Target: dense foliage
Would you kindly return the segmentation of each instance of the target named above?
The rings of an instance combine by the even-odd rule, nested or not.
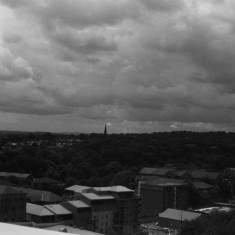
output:
[[[208,170],[221,170],[227,167],[235,167],[235,134],[222,132],[197,133],[191,132],[172,132],[170,133],[134,134],[113,134],[106,137],[101,134],[82,134],[78,135],[66,134],[36,133],[5,133],[1,135],[0,140],[1,145],[0,162],[0,171],[8,171],[15,172],[30,173],[35,177],[49,177],[66,182],[66,186],[76,183],[93,186],[103,186],[117,184],[121,184],[131,188],[136,188],[135,176],[142,166],[160,167],[168,165],[173,165],[179,168],[204,168]]]
[[[223,213],[219,212],[206,215],[204,215],[193,221],[189,222],[187,222],[180,233],[180,235],[230,235],[234,235],[235,233],[235,212],[233,211],[228,213],[223,212]]]

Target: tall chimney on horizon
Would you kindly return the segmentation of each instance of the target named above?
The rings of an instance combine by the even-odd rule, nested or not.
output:
[[[105,123],[104,134],[104,136],[107,136],[107,127]]]

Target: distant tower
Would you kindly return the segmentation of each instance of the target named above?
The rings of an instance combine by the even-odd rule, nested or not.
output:
[[[104,134],[104,136],[107,136],[107,127],[105,123]]]

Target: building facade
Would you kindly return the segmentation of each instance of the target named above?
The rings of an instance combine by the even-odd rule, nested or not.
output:
[[[10,187],[6,186],[0,185],[0,221],[5,222],[21,222],[25,221],[26,217],[26,194],[24,193],[19,192]]]
[[[84,227],[93,231],[108,234],[133,234],[138,228],[138,218],[140,210],[140,197],[136,195],[134,191],[122,186],[101,187],[97,187],[89,188],[85,186],[71,186],[68,191],[74,188],[74,193],[69,195],[73,195],[73,200],[79,200],[84,203],[90,207],[90,217],[91,219],[88,224]]]
[[[172,179],[162,179],[164,178],[150,182],[146,182],[139,185],[141,189],[139,189],[142,200],[141,217],[149,217],[156,216],[168,208],[181,209],[187,209],[189,204],[188,202],[189,200],[188,185],[184,182],[180,180]]]

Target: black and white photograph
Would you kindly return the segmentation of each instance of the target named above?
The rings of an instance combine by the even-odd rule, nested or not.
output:
[[[83,235],[235,235],[235,0],[0,0],[0,235],[54,235],[63,233]]]

